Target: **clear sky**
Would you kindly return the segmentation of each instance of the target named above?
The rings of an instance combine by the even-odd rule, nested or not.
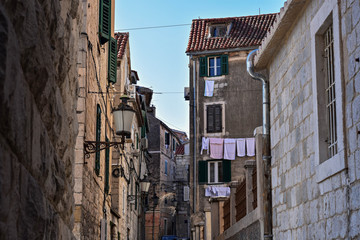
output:
[[[115,0],[115,32],[130,32],[130,45],[131,65],[132,69],[137,71],[140,79],[138,85],[151,88],[154,92],[152,103],[156,106],[156,116],[167,124],[171,128],[177,129],[189,133],[189,101],[184,101],[184,87],[189,86],[189,71],[188,67],[189,59],[185,53],[191,26],[192,19],[203,18],[218,18],[254,15],[259,14],[259,7],[261,14],[279,12],[284,3],[284,0]],[[154,28],[138,30],[124,30],[127,29],[171,25],[176,25],[178,24],[190,24],[185,26],[161,28]]]

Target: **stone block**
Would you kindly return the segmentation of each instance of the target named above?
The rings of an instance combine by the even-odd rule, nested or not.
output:
[[[354,96],[354,83],[353,81],[349,81],[346,86],[346,94],[345,92],[346,98],[346,103],[349,103],[351,100],[352,102],[352,100]]]
[[[352,212],[350,218],[350,231],[349,235],[352,239],[353,238],[359,234],[360,230],[360,211],[358,210]]]
[[[356,179],[359,180],[360,178],[360,160],[359,162],[360,156],[360,150],[357,150],[355,153],[355,169]]]
[[[355,75],[354,82],[355,92],[358,93],[360,93],[360,72],[359,72]]]
[[[76,109],[77,113],[81,113],[81,112],[85,111],[85,98],[81,97],[79,97],[77,101],[77,107]]]

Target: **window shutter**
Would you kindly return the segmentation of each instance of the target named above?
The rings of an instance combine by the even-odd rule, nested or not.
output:
[[[208,165],[207,161],[200,161],[198,162],[199,164],[199,173],[198,171],[199,177],[198,175],[199,184],[206,184],[208,181],[208,168],[207,170]]]
[[[105,151],[105,193],[108,194],[109,192],[109,152],[110,152],[109,148],[106,148]],[[106,142],[109,142],[109,140],[106,136]]]
[[[231,182],[231,160],[223,160],[223,182]]]
[[[228,73],[228,56],[226,55],[222,55],[221,58],[221,75],[227,75]]]
[[[108,81],[114,83],[112,84],[116,83],[117,73],[117,41],[113,38],[111,37],[109,44],[109,50],[108,69]]]
[[[101,133],[101,109],[99,104],[97,105],[96,122],[96,141],[98,142],[100,141]],[[96,151],[97,151],[95,155],[95,172],[98,176],[100,173],[100,147],[97,143],[96,146]]]
[[[184,186],[184,190],[183,188],[184,194],[184,201],[189,201],[190,197],[190,191],[189,186]]]
[[[207,132],[210,133],[214,132],[215,131],[214,124],[214,120],[215,110],[214,106],[207,106]]]
[[[207,75],[207,58],[205,57],[200,57],[200,77],[208,76]]]
[[[100,5],[99,24],[99,35],[100,43],[103,44],[109,41],[111,25],[111,0],[100,0]]]
[[[222,130],[222,107],[221,105],[217,105],[215,106],[214,107],[214,128],[215,128],[214,132],[221,132]]]

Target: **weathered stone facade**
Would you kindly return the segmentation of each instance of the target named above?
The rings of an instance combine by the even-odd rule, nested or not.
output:
[[[13,0],[1,2],[0,7],[0,117],[0,203],[1,207],[0,216],[0,239],[36,239],[40,237],[46,239],[74,239],[72,232],[74,221],[73,215],[74,209],[72,189],[74,181],[73,175],[74,151],[76,137],[78,126],[76,114],[77,60],[77,49],[82,18],[80,1],[24,1]]]
[[[288,1],[288,3],[282,11],[275,27],[263,43],[254,65],[259,69],[267,68],[269,74],[271,105],[271,142],[272,164],[271,175],[272,179],[273,231],[274,239],[358,239],[360,235],[360,206],[359,202],[360,190],[360,143],[359,139],[360,117],[360,65],[359,61],[360,45],[359,35],[360,31],[360,4],[359,0],[345,1],[326,1],[322,0],[304,1]],[[322,163],[318,161],[317,134],[317,126],[325,123],[319,122],[316,110],[317,103],[316,79],[314,73],[316,65],[314,62],[317,45],[314,32],[314,26],[320,26],[326,18],[333,24],[334,38],[334,51],[340,53],[340,57],[335,59],[335,65],[336,83],[336,101],[340,103],[337,107],[337,114],[341,114],[337,122],[339,147],[338,158],[324,175],[326,161]]]

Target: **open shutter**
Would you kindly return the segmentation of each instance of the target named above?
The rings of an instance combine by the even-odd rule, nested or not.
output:
[[[208,76],[207,75],[207,58],[205,57],[200,57],[200,77]]]
[[[206,184],[208,181],[208,168],[207,170],[208,165],[207,161],[199,161],[198,163],[199,170],[198,174],[199,174],[198,178],[199,184]]]
[[[222,107],[221,105],[218,105],[214,106],[214,126],[215,124],[214,129],[215,127],[214,132],[221,132],[222,130]]]
[[[212,106],[207,106],[207,132],[210,133],[214,132],[215,131],[214,120],[215,114],[215,110],[214,106],[210,105]]]
[[[111,37],[109,46],[109,50],[108,69],[108,81],[114,83],[112,84],[116,83],[117,73],[117,41],[113,38]]]
[[[227,75],[228,73],[228,56],[226,55],[222,55],[221,58],[221,75]]]
[[[223,166],[223,182],[231,182],[231,161],[229,160],[223,160],[222,164]]]
[[[101,132],[101,110],[100,105],[97,105],[96,122],[96,141],[99,142],[100,142]],[[97,143],[96,147],[96,151],[97,151],[95,155],[95,172],[98,176],[100,173],[100,147]]]
[[[103,44],[109,41],[111,28],[111,0],[100,0],[100,5],[99,24],[99,35],[100,43]]]
[[[109,161],[109,152],[110,152],[109,148],[106,148],[105,151],[105,193],[108,194],[109,192],[109,164],[110,164]],[[109,142],[109,140],[106,136],[106,142]]]

